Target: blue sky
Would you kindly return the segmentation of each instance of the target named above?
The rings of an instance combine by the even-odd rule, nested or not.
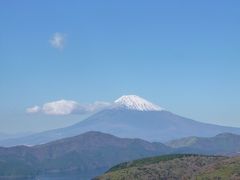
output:
[[[200,1],[142,1],[138,0],[108,1],[29,1],[0,1],[0,8],[0,132],[8,132],[37,131],[66,126],[83,119],[86,115],[77,115],[57,116],[38,114],[26,114],[26,108],[62,99],[71,100],[83,103],[92,103],[96,101],[112,102],[123,94],[137,94],[175,113],[200,121],[240,127],[240,33],[240,20],[239,1],[204,0]],[[57,32],[60,37],[60,41],[55,38]],[[50,43],[54,39],[55,45]]]

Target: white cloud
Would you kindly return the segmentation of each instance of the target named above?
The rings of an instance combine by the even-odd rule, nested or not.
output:
[[[27,108],[26,111],[28,113],[36,113],[41,111],[41,108],[38,106],[32,106],[34,107]]]
[[[44,114],[51,115],[60,115],[79,114],[83,114],[96,112],[107,108],[112,105],[110,104],[112,103],[104,102],[99,102],[99,101],[92,104],[88,104],[82,105],[84,104],[79,104],[78,102],[70,100],[60,100],[56,101],[50,102],[43,104],[43,107],[35,106],[31,108],[27,108],[26,112],[29,113],[35,113],[40,112]]]
[[[105,109],[111,106],[112,104],[113,103],[98,101],[96,101],[96,102],[92,104],[86,105],[86,107],[89,113],[90,112],[94,112]]]
[[[77,102],[68,100],[60,100],[58,101],[50,102],[43,105],[42,110],[45,114],[54,115],[66,115],[71,114],[78,109],[79,104]]]
[[[63,49],[63,48],[65,44],[65,34],[60,33],[56,32],[57,33],[54,33],[52,37],[51,37],[49,41],[51,45],[55,48],[59,49]]]

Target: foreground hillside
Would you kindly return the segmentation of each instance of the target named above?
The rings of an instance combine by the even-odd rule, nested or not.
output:
[[[136,180],[144,180],[167,179],[169,180],[174,179],[240,179],[240,157],[231,158],[219,156],[211,156],[189,155],[169,155],[165,156],[161,156],[137,160],[120,164],[112,168],[107,172],[104,175],[94,178],[94,180],[129,180],[127,179]]]
[[[75,174],[81,177],[80,179],[88,179],[104,172],[112,166],[122,162],[145,157],[169,153],[170,148],[160,143],[152,143],[138,139],[119,138],[108,134],[97,132],[89,132],[73,137],[64,139],[41,145],[31,147],[23,146],[19,146],[8,148],[0,148],[0,178],[13,177],[35,177],[41,175]]]
[[[217,161],[217,162],[204,167],[200,172],[197,177],[197,179],[224,179],[239,180],[240,178],[240,157],[236,157],[234,158],[229,158],[221,161]]]

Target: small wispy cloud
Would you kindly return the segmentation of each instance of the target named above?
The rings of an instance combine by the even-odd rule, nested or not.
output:
[[[27,107],[26,112],[31,114],[32,113],[36,113],[40,112],[41,108],[38,106],[34,106],[29,108],[28,109]]]
[[[105,102],[100,102],[98,101],[94,103],[90,104],[81,104],[75,101],[71,100],[65,100],[64,99],[60,100],[51,102],[48,102],[42,105],[42,107],[38,106],[31,107],[26,109],[26,112],[31,114],[40,112],[44,114],[51,115],[63,115],[78,114],[82,114],[93,113],[107,108],[111,106],[111,103]]]
[[[59,49],[63,49],[65,44],[66,35],[62,33],[57,32],[55,33],[54,33],[52,37],[51,37],[49,41],[52,47]]]

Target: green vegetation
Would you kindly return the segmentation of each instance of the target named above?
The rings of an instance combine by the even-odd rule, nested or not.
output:
[[[226,159],[228,160],[221,161],[212,165],[213,166],[208,166],[207,169],[203,169],[202,172],[200,172],[196,179],[198,180],[205,179],[230,179],[234,180],[236,179],[240,179],[240,157],[235,157],[237,158]]]
[[[111,172],[124,169],[126,168],[135,167],[140,167],[144,165],[151,164],[159,163],[159,162],[172,160],[176,158],[179,158],[191,156],[197,156],[199,155],[189,154],[175,154],[171,155],[172,154],[168,155],[153,157],[145,158],[132,161],[122,163],[113,167],[106,172]]]
[[[180,155],[170,155],[154,157],[150,158],[146,158],[129,162],[123,163],[113,167],[103,175],[95,178],[94,180],[129,180],[127,179],[136,180],[159,179],[195,179],[200,180],[221,179],[226,180],[230,179],[234,180],[236,179],[240,179],[240,157],[232,157],[232,158],[220,156],[213,156],[187,155]]]

